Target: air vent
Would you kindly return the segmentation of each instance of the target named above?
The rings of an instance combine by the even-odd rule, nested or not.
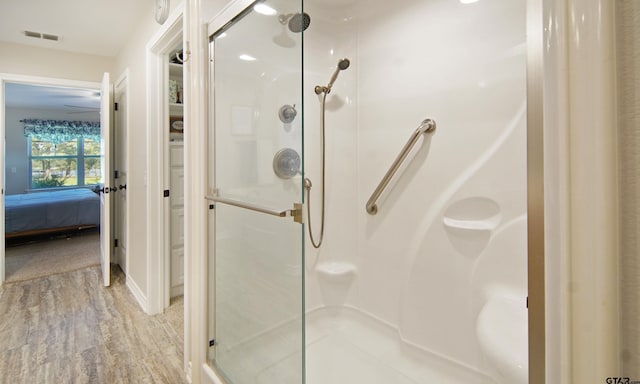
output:
[[[54,41],[58,41],[59,40],[59,36],[56,35],[46,34],[43,33],[42,36],[43,39]]]
[[[29,37],[38,38],[42,38],[42,37],[41,33],[30,31],[24,31],[25,36]]]
[[[48,40],[53,41],[59,41],[60,37],[56,35],[37,32],[25,30],[24,33],[25,36],[35,38]]]

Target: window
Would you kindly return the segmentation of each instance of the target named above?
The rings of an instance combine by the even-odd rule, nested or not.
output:
[[[94,185],[100,182],[101,161],[100,156],[100,142],[86,137],[81,137],[56,144],[52,141],[31,136],[28,141],[31,172],[30,173],[30,184],[32,189],[72,186]]]

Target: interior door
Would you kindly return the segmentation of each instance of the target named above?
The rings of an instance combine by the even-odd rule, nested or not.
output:
[[[214,111],[212,126],[215,139],[210,145],[210,161],[215,170],[209,182],[211,209],[214,220],[210,261],[214,265],[210,283],[214,285],[210,298],[214,311],[209,327],[213,341],[209,354],[210,362],[219,374],[234,384],[263,383],[299,384],[304,382],[303,229],[300,218],[302,197],[301,159],[302,155],[302,112],[301,33],[289,30],[275,15],[268,16],[263,12],[281,14],[286,19],[300,13],[300,6],[289,0],[268,0],[260,3],[259,13],[252,6],[212,35],[210,48],[213,60],[212,75],[213,83],[210,110]],[[272,37],[286,33],[287,48],[277,44]],[[284,106],[289,110],[286,117],[280,112]]]
[[[113,96],[109,73],[104,73],[101,88],[101,111],[100,115],[101,129],[101,168],[102,192],[100,195],[100,236],[101,266],[104,286],[110,286],[110,269],[112,245],[111,224],[111,209],[112,195],[116,188],[112,188],[111,151],[111,117],[113,112],[112,108],[113,104],[112,100]]]
[[[127,97],[126,88],[116,86],[115,93],[115,102],[118,106],[114,113],[114,126],[115,135],[114,158],[114,165],[117,172],[117,176],[115,188],[118,188],[115,199],[115,238],[117,239],[116,256],[116,261],[122,268],[128,274],[127,251],[127,175],[128,166],[126,149],[127,147]]]
[[[0,78],[0,107],[2,110],[0,114],[0,133],[1,137],[0,150],[0,209],[0,217],[5,218],[5,193],[6,183],[4,174],[5,162],[6,129],[5,124],[5,83],[4,79]],[[3,235],[0,241],[0,285],[4,284],[5,278],[5,239]],[[0,233],[5,233],[5,219],[0,220]]]

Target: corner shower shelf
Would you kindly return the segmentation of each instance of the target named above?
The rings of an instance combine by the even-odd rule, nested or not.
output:
[[[443,220],[444,225],[449,228],[476,231],[491,231],[497,227],[498,221],[493,218],[481,220],[465,220],[455,219],[448,217],[444,217]]]
[[[324,278],[329,281],[336,282],[349,282],[355,277],[356,273],[356,267],[354,264],[346,262],[326,262],[320,264],[315,268],[321,278]]]
[[[445,228],[453,230],[457,232],[463,231],[480,232],[491,232],[499,225],[501,218],[499,205],[494,201],[488,198],[475,196],[457,201],[447,208],[442,219]]]

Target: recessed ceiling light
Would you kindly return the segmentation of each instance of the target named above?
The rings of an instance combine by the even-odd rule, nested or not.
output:
[[[246,54],[241,54],[239,57],[239,59],[246,61],[255,61],[256,59],[256,58],[250,55]]]
[[[269,16],[277,14],[276,10],[269,6],[265,4],[261,3],[254,5],[253,9],[258,13]]]

